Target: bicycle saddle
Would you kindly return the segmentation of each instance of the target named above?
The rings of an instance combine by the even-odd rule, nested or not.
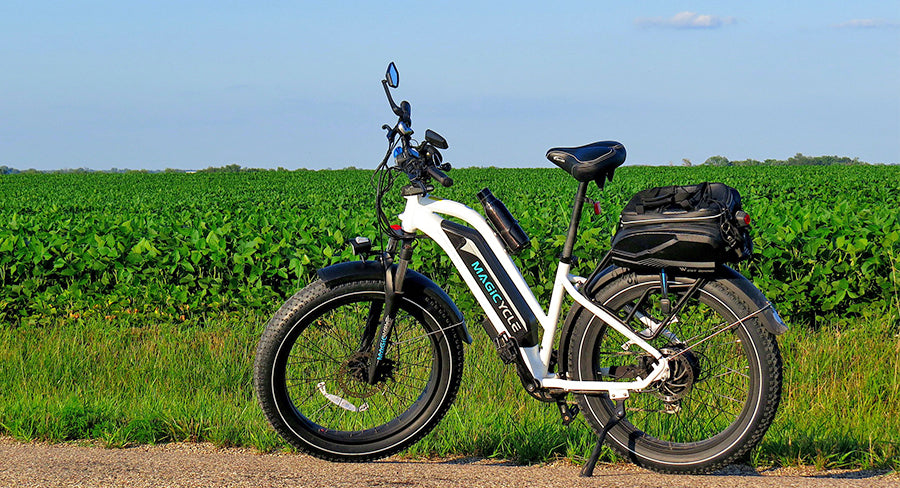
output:
[[[612,181],[614,170],[626,160],[626,151],[624,145],[615,141],[602,141],[586,145],[572,148],[551,148],[545,156],[552,162],[570,174],[579,182],[594,181],[602,189],[606,180]]]

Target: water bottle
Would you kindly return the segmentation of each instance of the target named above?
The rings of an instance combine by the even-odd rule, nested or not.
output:
[[[510,213],[503,203],[498,199],[485,187],[477,195],[494,230],[500,236],[510,253],[515,254],[530,246],[530,240],[517,221]]]

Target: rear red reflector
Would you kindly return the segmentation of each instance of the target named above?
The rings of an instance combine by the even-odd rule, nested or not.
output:
[[[743,219],[744,223],[748,226],[751,222],[751,218],[748,213],[747,215],[745,212]]]
[[[391,229],[398,231],[402,229],[401,225],[396,224],[392,224],[394,225],[391,225]]]
[[[600,202],[594,202],[593,205],[593,207],[595,215],[600,215],[601,213],[601,209]]]

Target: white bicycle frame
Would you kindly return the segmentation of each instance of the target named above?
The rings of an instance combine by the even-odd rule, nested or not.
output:
[[[584,278],[569,274],[570,265],[562,262],[558,264],[548,311],[545,313],[513,261],[491,227],[479,213],[465,205],[458,202],[420,195],[406,197],[405,211],[399,216],[404,231],[410,233],[420,231],[432,239],[446,252],[483,309],[498,335],[507,333],[504,322],[494,309],[489,298],[471,273],[463,271],[467,266],[448,236],[441,224],[444,220],[441,215],[455,217],[471,225],[485,241],[537,319],[543,331],[540,344],[530,347],[520,347],[519,351],[531,373],[543,388],[582,393],[609,392],[611,398],[628,398],[628,391],[644,389],[657,380],[665,380],[669,375],[668,361],[660,360],[647,376],[630,381],[578,381],[559,378],[549,370],[555,335],[564,296],[568,294],[579,304],[626,338],[658,360],[662,358],[662,354],[630,329],[627,325],[613,315],[593,303],[574,287],[585,282]]]

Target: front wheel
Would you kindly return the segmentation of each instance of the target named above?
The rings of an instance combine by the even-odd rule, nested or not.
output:
[[[373,384],[368,381],[368,365],[371,358],[371,338],[378,325],[385,303],[384,281],[361,280],[332,286],[318,280],[290,298],[267,324],[256,353],[254,383],[261,406],[270,423],[281,436],[299,450],[326,460],[359,462],[389,456],[409,446],[433,429],[448,410],[457,393],[463,366],[462,343],[448,314],[430,298],[412,291],[399,297],[399,307],[391,338]]]
[[[676,317],[651,344],[669,358],[670,376],[653,384],[645,390],[632,392],[626,403],[626,418],[610,430],[608,439],[611,446],[634,463],[660,472],[695,473],[709,472],[741,459],[760,442],[774,418],[780,399],[782,377],[780,352],[774,336],[754,316],[733,327],[728,327],[758,310],[751,300],[725,278],[709,280],[690,297]],[[589,313],[582,313],[574,327],[569,344],[569,371],[575,380],[623,381],[636,376],[645,377],[654,362],[650,356]],[[637,331],[647,333],[666,319],[661,301],[664,297],[659,275],[642,275],[616,269],[617,276],[607,281],[594,298]],[[612,415],[613,403],[606,394],[578,396],[579,405],[591,427],[599,432]],[[672,308],[688,292],[695,279],[668,277],[667,295]]]

